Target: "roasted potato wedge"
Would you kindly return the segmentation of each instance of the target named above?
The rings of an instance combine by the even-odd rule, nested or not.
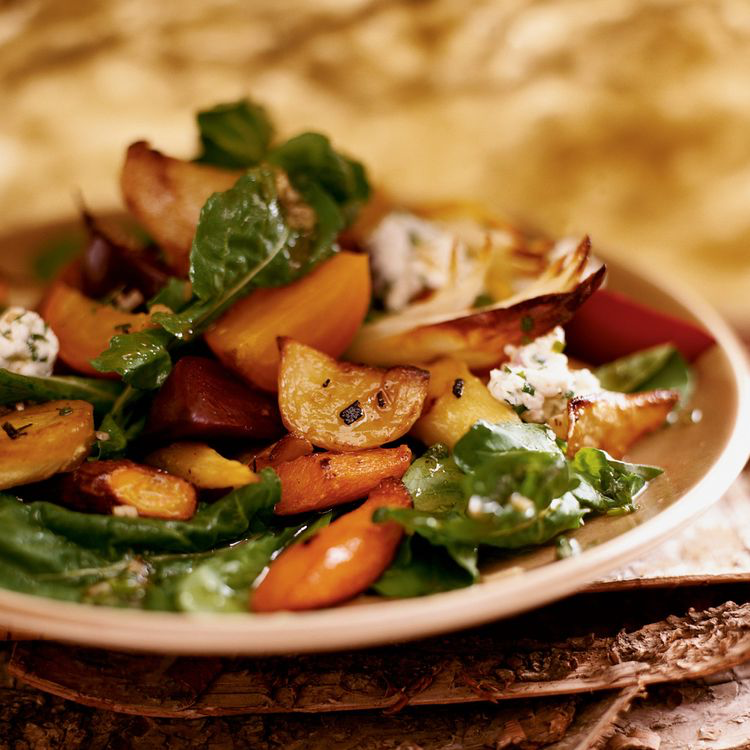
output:
[[[281,365],[279,375],[279,406],[284,424],[289,430],[301,434],[316,446],[330,450],[345,451],[376,447],[399,438],[409,430],[420,415],[428,389],[429,373],[418,368],[401,366],[385,369],[340,362],[317,350],[288,338],[281,338],[279,342],[281,353]]]
[[[371,492],[369,498],[362,506],[338,519],[309,539],[294,544],[273,561],[265,577],[251,595],[251,609],[258,612],[269,612],[283,610],[305,610],[330,606],[347,600],[367,589],[390,564],[403,534],[402,528],[396,522],[374,523],[371,516],[377,508],[386,506],[411,507],[411,497],[401,482],[394,479],[386,479]]]
[[[253,471],[258,472],[267,467],[274,468],[279,465],[313,453],[314,448],[311,442],[302,436],[294,433],[289,433],[278,441],[258,452],[247,451],[237,456],[237,460],[247,463]]]
[[[406,445],[395,448],[381,448],[345,453],[319,453],[301,457],[289,462],[279,464],[275,469],[280,478],[282,487],[281,501],[275,507],[276,515],[289,515],[328,508],[365,497],[372,490],[385,478],[400,479],[411,463],[411,451]]]
[[[132,144],[128,149],[121,175],[121,189],[126,206],[162,248],[170,268],[178,275],[187,276],[189,268],[189,255],[201,209],[211,194],[227,190],[232,187],[242,173],[220,169],[207,165],[175,159],[162,154],[141,141]]]
[[[478,420],[483,419],[496,423],[510,421],[518,421],[519,417],[509,405],[494,398],[481,380],[470,372],[465,363],[452,359],[442,359],[429,366],[430,378],[428,395],[422,415],[411,429],[411,434],[427,445],[442,443],[452,449],[455,444]]]
[[[629,394],[606,392],[569,399],[567,413],[550,423],[557,435],[568,442],[568,454],[571,458],[581,447],[594,447],[604,450],[615,458],[620,458],[642,436],[659,428],[679,400],[679,393],[669,390],[656,390]]]
[[[259,440],[274,439],[283,432],[275,400],[266,394],[254,390],[236,378],[216,361],[205,357],[185,356],[178,361],[152,403],[147,424],[147,433],[151,439],[169,441],[184,439],[208,440],[215,439],[242,439]]]
[[[472,369],[489,369],[504,358],[504,346],[535,338],[568,321],[578,309],[602,283],[606,270],[604,265],[581,281],[589,258],[589,244],[587,238],[567,260],[569,265],[558,269],[555,264],[520,294],[479,312],[457,311],[451,315],[424,317],[406,312],[388,316],[362,327],[345,355],[350,359],[375,365],[386,366],[406,361],[419,364],[432,362],[439,358],[450,357],[463,361]]]
[[[205,335],[206,343],[223,363],[253,385],[271,392],[277,391],[279,362],[277,336],[284,334],[337,358],[350,343],[366,314],[370,303],[370,276],[367,255],[341,252],[298,281],[283,287],[259,290],[239,301],[213,325]]]
[[[86,512],[111,513],[123,515],[134,515],[172,520],[187,520],[194,515],[197,504],[196,491],[191,484],[178,477],[148,466],[141,465],[126,459],[88,462],[82,465],[64,479],[62,497],[63,502],[71,507]],[[122,508],[133,508],[131,512],[120,510]]]
[[[93,406],[87,402],[76,400],[57,400],[11,412],[0,417],[0,489],[44,480],[59,472],[71,471],[81,464],[89,454],[95,438],[93,414]]]
[[[115,335],[142,330],[152,325],[149,314],[123,312],[87,297],[64,281],[58,278],[47,293],[40,308],[40,313],[55,333],[59,341],[59,358],[68,366],[80,373],[102,377],[117,378],[117,373],[101,373],[91,365],[91,361],[108,348],[110,339]]]
[[[258,476],[244,463],[226,458],[205,443],[195,442],[177,442],[148,454],[145,463],[168,472],[189,482],[200,489],[219,489],[242,486],[259,481]]]

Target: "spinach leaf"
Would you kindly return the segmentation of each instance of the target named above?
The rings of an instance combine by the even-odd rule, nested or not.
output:
[[[188,281],[174,277],[171,277],[160,291],[155,294],[147,303],[149,310],[157,304],[165,306],[176,312],[182,310],[190,300],[191,296],[190,286]]]
[[[547,426],[520,422],[491,423],[481,419],[474,424],[466,434],[459,440],[454,449],[454,458],[457,465],[465,472],[470,473],[500,452],[513,450],[541,451],[562,455],[554,434]]]
[[[603,387],[608,390],[628,393],[662,388],[676,390],[680,393],[683,404],[689,397],[693,389],[693,380],[691,368],[677,348],[671,344],[662,344],[630,354],[600,367],[595,372]]]
[[[590,508],[598,512],[629,512],[635,510],[635,499],[649,481],[662,473],[661,469],[653,466],[632,464],[613,459],[605,451],[589,447],[579,449],[570,465],[572,470],[581,480],[579,486],[573,489],[573,493],[584,507]]]
[[[197,118],[203,152],[197,161],[227,168],[240,168],[252,166],[260,162],[266,155],[273,133],[273,127],[263,107],[244,99],[236,102],[222,104],[198,113]]]
[[[412,497],[415,509],[432,512],[441,512],[451,510],[464,510],[467,498],[464,481],[466,476],[456,465],[447,447],[437,444],[428,449],[423,455],[414,461],[401,479]]]
[[[177,606],[181,611],[196,612],[246,612],[248,608],[249,592],[252,584],[268,564],[273,554],[288,543],[295,535],[297,529],[288,528],[258,536],[218,551],[196,567],[178,581],[176,593]]]
[[[452,554],[444,547],[434,545],[421,536],[414,535],[405,537],[393,563],[373,585],[372,589],[383,596],[396,597],[406,597],[421,596],[465,587],[470,585],[478,579],[476,546],[465,545],[452,548],[456,555]],[[457,558],[461,560],[463,564],[457,563]]]
[[[48,502],[39,501],[30,504],[32,518],[48,530],[82,546],[99,550],[110,556],[125,550],[142,551],[196,552],[210,549],[222,543],[240,538],[249,533],[266,531],[272,518],[273,508],[280,496],[280,485],[277,474],[267,468],[261,473],[262,481],[236,489],[211,505],[200,510],[188,521],[165,520],[149,518],[132,518],[109,515],[76,512]]]
[[[96,412],[100,414],[109,411],[124,388],[121,383],[101,379],[72,376],[57,376],[41,377],[25,376],[0,368],[0,404],[5,404],[28,400],[41,402],[60,399],[86,400],[93,405]]]

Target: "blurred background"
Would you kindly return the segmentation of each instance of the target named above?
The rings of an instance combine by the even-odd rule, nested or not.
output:
[[[255,0],[246,3],[215,0],[0,0],[0,201],[4,236],[24,227],[72,216],[78,189],[92,208],[105,211],[119,205],[117,177],[126,144],[141,137],[174,156],[195,154],[194,110],[247,95],[267,105],[284,135],[306,127],[321,130],[369,165],[373,181],[408,199],[472,198],[552,234],[591,233],[595,245],[660,277],[686,282],[704,293],[750,335],[750,3],[743,0],[555,0],[550,2],[433,0]],[[5,262],[14,253],[7,241],[0,244]]]

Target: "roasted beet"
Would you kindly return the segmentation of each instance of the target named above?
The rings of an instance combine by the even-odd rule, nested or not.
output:
[[[278,438],[283,431],[275,398],[253,390],[236,379],[218,362],[204,357],[186,356],[178,361],[169,377],[153,401],[146,430],[152,438],[169,441],[185,438],[212,440],[233,438],[264,440]]]
[[[93,298],[100,298],[121,287],[138,290],[146,300],[155,295],[166,283],[169,278],[169,273],[159,261],[153,248],[138,248],[129,246],[115,238],[109,233],[88,213],[84,213],[83,219],[89,234],[89,239],[80,260],[80,275],[82,292]]]

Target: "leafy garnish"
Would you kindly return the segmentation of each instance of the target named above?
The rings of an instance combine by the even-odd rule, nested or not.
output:
[[[59,376],[37,377],[23,375],[0,368],[0,405],[24,401],[77,400],[85,400],[92,404],[98,413],[105,413],[111,409],[124,387],[121,383],[99,379],[74,376]]]
[[[244,99],[236,102],[222,104],[198,113],[197,119],[203,151],[197,161],[227,168],[241,168],[255,165],[265,157],[273,134],[273,127],[263,107]]]
[[[663,388],[679,391],[681,403],[687,401],[693,391],[693,379],[690,367],[678,349],[673,344],[661,344],[623,357],[600,367],[595,373],[604,389],[628,393]]]

